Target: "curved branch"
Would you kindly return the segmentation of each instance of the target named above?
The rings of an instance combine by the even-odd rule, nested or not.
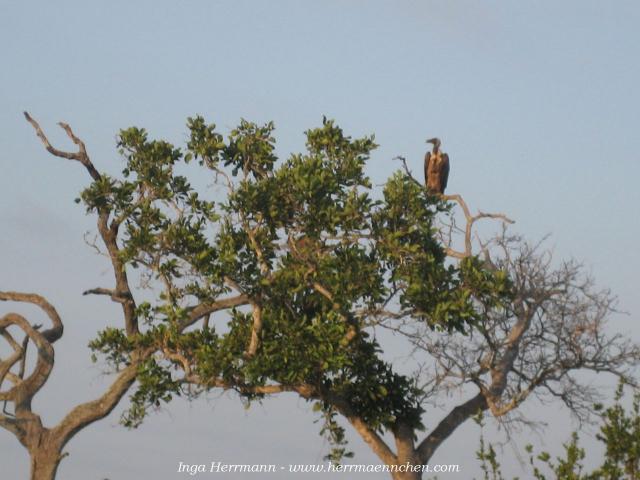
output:
[[[484,396],[479,392],[475,397],[454,408],[422,442],[418,445],[417,452],[420,462],[424,464],[428,463],[433,454],[440,445],[463,423],[469,418],[488,408],[488,405]]]
[[[9,332],[4,329],[0,329],[0,335],[5,338],[5,339],[13,349],[13,354],[12,354],[4,360],[0,361],[0,395],[2,391],[1,388],[6,377],[15,384],[15,377],[10,374],[10,369],[17,363],[25,358],[25,351],[13,338]]]
[[[201,319],[206,317],[212,313],[238,306],[250,304],[250,297],[244,294],[223,299],[212,302],[203,303],[193,308],[190,313],[187,319],[179,325],[179,329],[182,330],[192,325]]]
[[[22,329],[35,344],[38,350],[38,357],[32,374],[25,379],[16,383],[11,389],[6,392],[0,392],[0,400],[11,401],[15,402],[16,410],[31,410],[30,404],[32,399],[44,384],[48,378],[53,367],[54,359],[54,351],[52,346],[42,333],[38,332],[25,318],[18,314],[14,313],[9,313],[0,319],[0,330],[3,330],[12,325],[15,325]]]
[[[500,213],[488,213],[480,212],[476,215],[472,215],[466,202],[460,194],[453,194],[449,195],[439,195],[442,200],[451,200],[457,203],[462,208],[466,223],[464,239],[465,249],[463,253],[450,248],[446,248],[447,255],[457,258],[465,258],[472,255],[472,229],[475,222],[481,219],[486,218],[499,219],[508,224],[512,224],[516,222],[504,214]]]
[[[397,457],[378,433],[367,425],[359,416],[355,414],[349,405],[345,400],[334,394],[329,394],[325,396],[327,401],[335,407],[349,422],[377,456],[387,465],[392,465],[397,463],[398,459]]]
[[[0,301],[13,301],[33,304],[39,307],[45,312],[52,322],[52,327],[49,329],[42,332],[41,333],[47,341],[52,343],[58,340],[63,335],[63,325],[60,317],[56,310],[46,299],[39,295],[30,293],[25,293],[9,291],[0,291]]]
[[[121,371],[116,379],[102,396],[92,401],[87,402],[77,406],[70,411],[58,425],[51,430],[53,435],[61,439],[63,446],[79,431],[88,425],[105,417],[113,410],[136,379],[138,368],[138,362],[131,364]]]

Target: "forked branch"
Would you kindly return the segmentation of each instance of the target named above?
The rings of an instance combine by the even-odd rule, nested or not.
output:
[[[120,224],[116,221],[109,222],[110,213],[109,209],[103,209],[98,211],[98,230],[107,250],[111,262],[116,283],[115,290],[119,295],[111,295],[112,300],[121,304],[124,315],[126,331],[129,336],[139,332],[136,311],[136,304],[129,285],[126,268],[120,257],[120,249],[118,245],[118,232]],[[102,177],[89,158],[84,142],[77,137],[68,124],[60,122],[59,125],[78,148],[78,152],[67,152],[59,150],[53,147],[37,121],[24,111],[25,118],[33,127],[48,152],[55,156],[80,162],[86,169],[94,181],[99,181]],[[100,293],[95,290],[88,293]]]
[[[464,242],[464,251],[457,251],[449,247],[446,248],[446,252],[449,256],[462,259],[472,255],[472,238],[473,226],[476,221],[485,218],[497,219],[501,220],[506,224],[512,224],[516,222],[504,214],[500,213],[490,213],[480,212],[476,215],[472,215],[466,202],[460,194],[454,194],[452,195],[438,195],[444,200],[450,200],[456,202],[461,208],[465,217]]]
[[[85,144],[76,136],[68,124],[61,122],[57,123],[66,133],[69,138],[78,146],[78,152],[68,152],[57,149],[53,147],[36,120],[31,117],[27,111],[23,112],[26,119],[33,127],[48,152],[55,156],[71,160],[75,160],[83,164],[91,176],[95,180],[99,180],[101,176],[92,163],[87,153]]]
[[[459,205],[465,218],[464,241],[464,251],[458,251],[448,246],[445,250],[448,256],[460,259],[468,257],[472,255],[472,238],[473,226],[476,221],[485,218],[497,219],[501,220],[506,224],[513,224],[516,222],[502,213],[491,213],[479,212],[473,216],[466,202],[460,194],[453,194],[449,195],[439,194],[434,195],[445,201],[453,201]],[[418,185],[423,186],[413,175],[408,167],[406,159],[402,156],[398,156],[393,158],[402,162],[403,169],[408,178]]]

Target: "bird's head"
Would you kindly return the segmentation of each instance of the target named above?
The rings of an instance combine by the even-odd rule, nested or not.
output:
[[[440,147],[441,143],[440,139],[435,137],[427,140],[426,139],[426,143],[430,143],[434,145],[434,150],[436,150]]]

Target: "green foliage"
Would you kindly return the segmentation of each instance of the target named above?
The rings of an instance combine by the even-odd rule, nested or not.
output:
[[[374,429],[383,431],[400,420],[421,429],[420,392],[409,378],[394,372],[392,365],[382,359],[379,343],[367,332],[382,309],[394,309],[399,318],[409,318],[437,329],[467,331],[479,317],[478,304],[497,305],[509,296],[509,283],[504,273],[489,271],[478,258],[469,258],[456,265],[445,262],[445,251],[436,239],[435,215],[448,213],[448,205],[401,172],[395,174],[384,184],[381,200],[373,200],[371,183],[363,170],[376,145],[372,136],[352,140],[331,120],[323,119],[321,127],[305,131],[307,151],[279,160],[276,156],[272,122],[261,126],[244,120],[226,138],[200,116],[188,119],[189,139],[184,150],[162,140],[150,140],[145,129],[131,128],[119,132],[118,148],[126,162],[120,180],[104,176],[79,195],[87,210],[109,216],[108,228],[117,235],[121,250],[118,257],[128,270],[137,269],[144,283],[154,288],[157,297],[138,305],[136,312],[143,330],[130,338],[114,328],[104,331],[90,346],[116,366],[127,363],[134,352],[146,349],[179,355],[205,386],[225,385],[249,400],[261,397],[260,387],[274,384],[311,386],[322,401],[337,397]],[[185,365],[170,357],[146,362],[142,367],[126,424],[136,426],[149,408],[180,394],[179,379]],[[197,306],[241,293],[261,308],[260,346],[254,354],[246,354],[254,323],[247,304],[232,310],[213,326],[185,332],[184,326]],[[200,173],[228,191],[225,197],[217,191],[196,191],[186,177],[177,173],[193,160]],[[325,430],[340,449],[343,437],[333,420],[334,411],[327,407]]]
[[[331,446],[331,450],[323,459],[335,464],[340,464],[344,458],[352,458],[354,454],[346,449],[347,442],[344,429],[336,420],[337,413],[334,407],[327,403],[323,402],[316,402],[313,409],[317,412],[322,412],[322,427],[320,432],[327,440]]]
[[[116,368],[119,368],[128,363],[129,356],[134,347],[134,343],[132,339],[128,338],[122,329],[108,328],[98,333],[98,337],[90,342],[89,346],[93,351],[93,362],[97,361],[96,352],[105,355],[105,360]]]
[[[126,426],[132,428],[139,426],[146,414],[148,407],[159,407],[162,402],[166,403],[172,400],[173,395],[180,395],[180,383],[173,380],[170,373],[152,358],[145,361],[139,368],[137,379],[138,383],[138,388],[131,398],[131,407],[122,415],[122,423]]]
[[[476,454],[477,459],[481,461],[481,468],[483,472],[483,480],[504,480],[504,477],[502,476],[500,464],[497,459],[497,455],[495,450],[491,444],[486,448],[483,435],[480,438],[480,446]]]
[[[492,444],[486,445],[483,432],[484,426],[484,417],[482,411],[473,419],[481,427],[481,433],[479,443],[479,447],[476,453],[476,457],[480,462],[481,469],[483,473],[483,480],[504,480],[501,470],[501,466],[498,460],[496,452]]]
[[[600,433],[596,436],[606,447],[605,455],[601,466],[589,473],[583,473],[583,462],[586,456],[585,450],[579,446],[579,438],[577,433],[573,432],[570,441],[563,445],[564,455],[553,459],[551,454],[545,451],[534,456],[532,445],[527,445],[526,450],[528,454],[533,477],[539,480],[640,480],[640,393],[635,392],[631,409],[627,411],[621,404],[623,393],[623,383],[620,383],[615,399],[615,403],[600,414],[601,422]],[[503,478],[492,445],[487,449],[482,437],[477,455],[481,462],[481,466],[485,474],[485,479],[499,480]],[[551,477],[546,476],[544,471],[551,471]],[[492,477],[488,476],[490,470]]]
[[[582,462],[585,457],[585,451],[578,444],[578,436],[576,432],[573,432],[571,439],[568,443],[563,444],[564,453],[564,457],[557,457],[554,463],[549,452],[541,452],[534,460],[532,446],[528,445],[526,449],[530,456],[530,464],[532,467],[534,477],[538,480],[546,480],[546,477],[539,466],[534,462],[537,460],[551,471],[557,480],[583,480],[599,478],[591,475],[583,476],[582,474],[583,466]]]
[[[603,422],[600,433],[597,438],[606,445],[606,459],[600,470],[603,479],[628,478],[634,480],[640,479],[640,391],[634,395],[631,411],[627,412],[620,403],[623,395],[623,385],[621,382],[616,395],[616,404],[605,411],[602,416]]]

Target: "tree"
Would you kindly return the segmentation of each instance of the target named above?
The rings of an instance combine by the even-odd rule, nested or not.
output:
[[[47,330],[41,330],[42,325],[29,322],[22,314],[11,312],[0,318],[0,334],[9,347],[7,357],[0,357],[0,387],[8,380],[9,386],[5,389],[0,389],[0,401],[4,402],[0,416],[0,426],[12,433],[28,451],[31,459],[31,479],[36,480],[54,479],[60,462],[66,456],[62,450],[75,434],[89,425],[107,416],[116,406],[134,382],[139,371],[153,352],[148,346],[130,348],[127,365],[117,371],[113,381],[104,394],[94,400],[75,406],[56,426],[44,427],[40,416],[32,410],[32,401],[47,381],[54,366],[55,351],[53,344],[63,336],[63,322],[55,308],[44,298],[38,294],[7,291],[0,291],[0,301],[20,302],[37,306],[45,313],[52,325]],[[118,238],[118,226],[110,220],[106,211],[98,214],[98,230],[109,253],[114,273],[116,288],[110,291],[112,299],[122,305],[124,330],[123,339],[132,339],[138,330],[138,315],[130,288],[125,266],[119,256]],[[101,181],[102,177],[91,163],[84,144],[74,134],[70,127],[63,123],[59,124],[78,147],[78,151],[73,153],[60,151],[52,147],[37,123],[25,112],[26,118],[33,126],[49,152],[56,156],[78,161],[83,164],[95,182]],[[36,351],[36,362],[31,372],[28,366],[29,344],[33,344]],[[98,288],[84,293],[103,293]],[[18,340],[17,336],[23,334],[22,340]]]
[[[377,194],[363,171],[375,143],[372,136],[353,140],[330,120],[306,132],[307,152],[277,160],[272,126],[243,122],[225,138],[200,116],[188,120],[189,140],[183,150],[163,140],[150,140],[145,129],[131,128],[120,132],[117,145],[126,163],[120,179],[98,172],[81,142],[65,124],[61,124],[79,149],[75,154],[54,149],[36,122],[27,116],[49,153],[81,162],[93,180],[77,200],[98,217],[98,229],[115,273],[115,288],[93,288],[84,293],[103,295],[122,305],[124,328],[112,327],[100,332],[90,347],[117,371],[135,370],[136,386],[124,424],[138,426],[150,409],[177,396],[195,397],[211,389],[234,390],[244,402],[258,401],[266,395],[292,391],[313,403],[325,422],[323,431],[336,446],[329,458],[338,462],[345,453],[344,431],[337,419],[345,418],[398,479],[422,478],[421,468],[440,445],[463,421],[488,408],[498,417],[514,409],[532,392],[566,382],[567,373],[576,368],[606,369],[618,373],[638,361],[638,349],[616,337],[603,340],[601,327],[611,306],[598,299],[602,315],[594,327],[588,310],[575,333],[578,348],[594,337],[599,353],[550,371],[546,362],[539,375],[523,367],[536,352],[536,343],[526,340],[549,307],[574,297],[588,306],[586,288],[574,288],[570,276],[555,280],[534,269],[537,261],[509,263],[512,257],[493,257],[490,244],[484,246],[484,258],[471,254],[471,228],[479,218],[505,216],[481,213],[472,217],[461,196],[432,195],[406,171],[394,174]],[[399,373],[384,357],[378,334],[386,328],[402,334],[438,366],[428,378]],[[475,384],[480,391],[468,401],[452,409],[435,429],[417,441],[430,400],[451,386],[450,378],[458,378],[458,385]],[[464,250],[455,251],[439,218],[451,218],[449,199],[460,204],[465,214]],[[217,190],[196,190],[186,176],[213,178]],[[578,310],[565,312],[557,318],[574,318]],[[395,452],[386,441],[385,433],[395,439]],[[133,289],[128,278],[136,278],[141,286]],[[520,278],[514,265],[527,266]]]
[[[634,371],[640,358],[640,347],[620,334],[607,334],[606,321],[615,310],[615,297],[607,290],[597,290],[580,263],[573,261],[555,263],[551,251],[544,248],[544,243],[531,244],[518,235],[510,235],[505,229],[492,240],[482,245],[481,249],[486,265],[507,273],[511,283],[512,299],[505,308],[481,305],[482,315],[467,336],[454,332],[447,335],[427,333],[422,325],[413,322],[399,326],[388,326],[406,335],[425,358],[420,374],[422,378],[421,389],[425,400],[435,401],[443,394],[455,389],[471,392],[468,400],[450,411],[422,446],[427,460],[444,440],[464,421],[483,411],[489,410],[493,417],[507,422],[505,427],[517,422],[530,423],[535,419],[525,418],[518,414],[518,407],[531,396],[535,396],[544,404],[554,399],[561,401],[579,421],[589,421],[595,411],[593,405],[603,399],[584,372],[608,373],[628,382],[635,382]]]
[[[11,385],[8,389],[0,391],[0,401],[4,402],[0,419],[0,426],[13,433],[30,454],[31,480],[45,480],[54,478],[60,462],[66,455],[62,451],[65,446],[77,432],[108,415],[115,407],[135,380],[139,360],[134,360],[117,374],[109,388],[98,399],[77,405],[54,427],[46,427],[42,424],[41,417],[32,410],[32,401],[46,382],[54,366],[54,351],[53,344],[63,336],[63,323],[54,307],[44,298],[36,294],[7,291],[0,291],[0,301],[22,302],[38,306],[48,317],[52,323],[52,327],[40,332],[42,325],[32,324],[24,316],[14,312],[9,313],[0,318],[0,334],[8,344],[12,352],[5,358],[0,358],[0,386],[6,379]],[[27,366],[28,346],[32,342],[37,352],[37,359],[33,371],[29,373]],[[20,343],[16,339],[17,331],[21,330],[24,335]]]

